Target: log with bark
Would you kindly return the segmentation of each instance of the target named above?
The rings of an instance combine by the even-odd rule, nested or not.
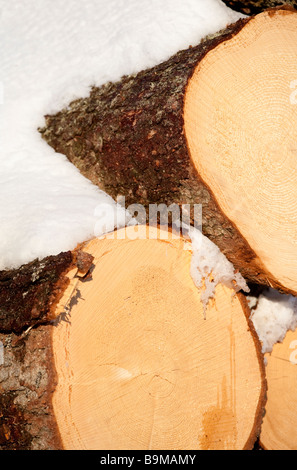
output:
[[[78,249],[31,262],[17,269],[0,272],[0,450],[53,449],[58,448],[60,442],[55,427],[54,417],[52,412],[51,397],[56,385],[54,368],[48,365],[52,363],[52,350],[50,346],[50,340],[52,332],[51,322],[55,319],[60,308],[59,303],[70,283],[68,273],[73,272],[77,277],[86,275],[92,263],[92,257]]]
[[[48,304],[51,322],[37,325],[33,317],[30,329],[28,313],[21,333],[6,332],[0,335],[3,362],[0,368],[0,449],[251,449],[259,433],[265,404],[266,383],[260,343],[250,321],[245,296],[221,285],[217,285],[215,299],[208,307],[205,320],[200,294],[190,275],[191,245],[185,239],[168,238],[168,232],[143,226],[139,228],[136,240],[134,227],[122,229],[100,239],[94,239],[81,248],[79,268],[73,261],[77,258],[77,252],[67,255],[72,261],[62,269],[63,291],[61,296],[62,285],[55,283],[58,302],[53,296]],[[32,282],[41,287],[43,277],[36,274]],[[24,276],[24,294],[29,289]]]
[[[46,126],[40,130],[44,139],[58,152],[63,153],[76,165],[83,174],[116,199],[120,195],[126,197],[126,204],[179,204],[203,204],[202,228],[204,233],[212,240],[248,281],[268,285],[287,293],[297,294],[297,235],[296,228],[297,208],[296,133],[292,132],[297,118],[295,99],[297,47],[297,13],[292,7],[266,10],[257,16],[240,20],[223,31],[203,41],[199,45],[180,52],[165,62],[151,69],[92,90],[89,97],[76,100],[65,109],[55,115],[46,116]]]
[[[259,13],[269,8],[277,7],[283,5],[288,5],[297,8],[297,0],[223,0],[226,5],[235,10],[243,13],[248,15],[255,14]]]

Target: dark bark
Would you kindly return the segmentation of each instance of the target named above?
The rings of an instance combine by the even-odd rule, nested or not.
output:
[[[36,260],[17,269],[0,272],[0,331],[5,332],[9,332],[13,331],[18,333],[25,329],[50,319],[52,310],[58,301],[69,281],[64,275],[74,266],[73,254],[69,251],[55,256],[50,256],[40,261]]]
[[[3,348],[3,361],[0,365],[0,450],[49,450],[62,448],[51,405],[51,397],[56,385],[56,378],[53,363],[51,345],[51,330],[54,326],[47,325],[32,329],[26,335],[0,334],[0,341]]]
[[[109,83],[99,88],[93,87],[89,97],[76,100],[63,110],[55,115],[46,115],[46,126],[40,130],[43,137],[56,151],[65,154],[72,163],[88,178],[115,199],[120,195],[125,196],[126,206],[134,203],[146,206],[154,203],[173,204],[202,204],[203,208],[202,226],[204,234],[212,240],[248,281],[272,286],[281,290],[288,292],[271,274],[267,273],[260,260],[234,225],[221,211],[214,197],[197,173],[191,161],[184,132],[183,110],[185,94],[188,82],[198,64],[209,51],[238,33],[251,19],[247,18],[238,22],[213,36],[207,38],[197,46],[179,52],[167,61],[155,67],[132,76],[124,77],[118,83]]]
[[[56,449],[61,448],[58,431],[56,427],[51,408],[51,396],[56,385],[55,374],[52,364],[52,354],[50,338],[52,325],[39,326],[40,323],[46,323],[53,319],[54,308],[69,282],[66,273],[77,264],[77,254],[69,251],[55,256],[50,256],[40,261],[36,260],[17,269],[0,272],[0,348],[0,450]]]
[[[283,5],[288,5],[293,7],[297,9],[297,0],[241,0],[243,1],[237,0],[223,0],[226,5],[235,10],[243,13],[248,15],[255,14],[259,13],[269,8],[277,7]]]
[[[72,268],[76,267],[78,271],[78,275],[82,276],[87,273],[92,263],[93,257],[77,249],[73,251],[63,252],[58,255],[52,256],[26,264],[17,269],[0,271],[0,331],[20,333],[25,329],[32,327],[38,324],[45,323],[53,319],[55,308],[69,282],[69,278],[65,276]]]

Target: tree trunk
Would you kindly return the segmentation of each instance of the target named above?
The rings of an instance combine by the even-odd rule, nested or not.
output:
[[[256,14],[261,12],[269,8],[277,7],[283,5],[288,5],[297,8],[297,0],[241,0],[243,1],[237,0],[223,0],[226,5],[235,10],[243,13],[247,15]]]
[[[167,61],[151,69],[92,90],[88,98],[76,100],[67,108],[53,116],[46,116],[46,127],[40,130],[44,139],[58,152],[64,153],[79,169],[87,177],[113,197],[125,196],[127,206],[134,203],[146,205],[153,204],[191,204],[191,222],[194,223],[193,204],[203,204],[203,233],[213,241],[248,281],[272,286],[286,293],[297,294],[297,272],[295,260],[297,255],[297,236],[295,226],[297,214],[297,174],[295,169],[296,135],[287,130],[293,128],[297,119],[291,89],[296,78],[297,42],[297,15],[294,9],[282,8],[264,12],[254,17],[239,21],[222,32],[196,46],[180,52]]]
[[[168,238],[166,233],[157,229],[157,237],[152,237],[152,228],[140,227],[137,240],[134,235],[134,226],[88,243],[81,251],[92,255],[93,265],[86,277],[77,277],[77,269],[71,269],[67,275],[69,282],[54,312],[55,323],[37,326],[19,335],[12,333],[0,335],[2,347],[1,386],[0,445],[2,449],[211,449],[251,449],[259,434],[265,402],[266,385],[261,347],[249,318],[249,313],[244,296],[220,285],[216,289],[215,301],[207,307],[205,320],[200,294],[190,275],[191,244],[182,239]]]
[[[297,446],[297,414],[296,410],[297,388],[297,356],[296,352],[297,346],[297,331],[293,332],[289,331],[282,343],[275,344],[271,354],[266,354],[267,365],[266,369],[268,389],[267,398],[266,412],[263,423],[260,439],[261,444],[265,450],[296,450]]]

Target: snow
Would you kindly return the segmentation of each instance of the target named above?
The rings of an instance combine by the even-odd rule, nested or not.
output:
[[[127,222],[124,210],[117,207],[114,201],[87,180],[61,154],[56,154],[40,137],[36,129],[44,124],[44,115],[59,110],[73,99],[88,95],[91,85],[100,85],[109,80],[115,81],[125,74],[134,73],[163,61],[179,50],[198,43],[202,37],[215,32],[242,16],[229,9],[219,0],[112,0],[15,0],[11,2],[0,0],[0,38],[1,44],[0,59],[1,63],[0,82],[0,176],[1,180],[0,215],[0,269],[16,267],[31,260],[74,248],[76,244],[90,238],[113,228],[114,214],[117,210],[119,227]],[[104,205],[104,220],[98,218]]]
[[[192,243],[192,255],[190,272],[194,283],[198,288],[202,288],[201,300],[204,307],[204,315],[206,319],[206,310],[210,299],[214,297],[216,286],[220,283],[236,292],[241,291],[250,292],[246,282],[239,272],[235,272],[234,267],[220,250],[213,242],[203,235],[201,231],[193,227],[182,224],[183,230],[187,230]]]
[[[273,289],[266,289],[258,298],[252,297],[248,297],[250,309],[252,307],[252,313],[251,318],[260,340],[262,343],[262,352],[264,353],[271,352],[275,343],[282,342],[288,330],[295,330],[297,326],[297,298],[290,295],[281,294]]]
[[[216,245],[195,228],[182,224],[184,231],[187,231],[192,243],[191,275],[194,283],[198,288],[202,289],[201,300],[204,307],[204,315],[206,319],[207,307],[210,299],[214,297],[216,287],[219,283],[237,292],[241,290],[245,292],[249,292],[249,288],[245,280],[239,272],[235,272],[234,267],[228,260]],[[262,351],[264,354],[272,351],[274,344],[283,341],[288,330],[294,331],[297,327],[297,298],[291,295],[284,295],[271,288],[266,288],[259,297],[251,296],[247,296],[248,304],[251,311],[251,318],[257,334],[262,345]]]

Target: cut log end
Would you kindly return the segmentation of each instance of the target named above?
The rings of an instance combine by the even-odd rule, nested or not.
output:
[[[297,13],[293,10],[282,9],[262,13],[247,23],[238,34],[209,52],[199,64],[187,88],[184,111],[185,131],[191,156],[196,169],[215,197],[223,213],[231,220],[257,255],[269,277],[274,278],[276,283],[287,287],[290,291],[297,292],[297,271],[296,267],[297,247],[296,219],[297,215],[297,138],[296,133],[291,131],[297,124],[295,89],[297,82],[296,66],[297,54]]]
[[[184,249],[187,242],[181,240],[141,239],[133,240],[133,227],[116,232],[118,239],[107,238],[93,240],[84,249],[94,257],[92,279],[79,280],[74,290],[68,290],[59,305],[72,303],[67,322],[61,321],[52,331],[52,347],[58,384],[53,395],[53,410],[64,449],[236,449],[251,448],[259,431],[265,398],[264,368],[259,343],[249,322],[244,299],[227,288],[217,285],[215,300],[207,309],[205,321],[199,290],[195,286],[190,275],[191,252]]]

